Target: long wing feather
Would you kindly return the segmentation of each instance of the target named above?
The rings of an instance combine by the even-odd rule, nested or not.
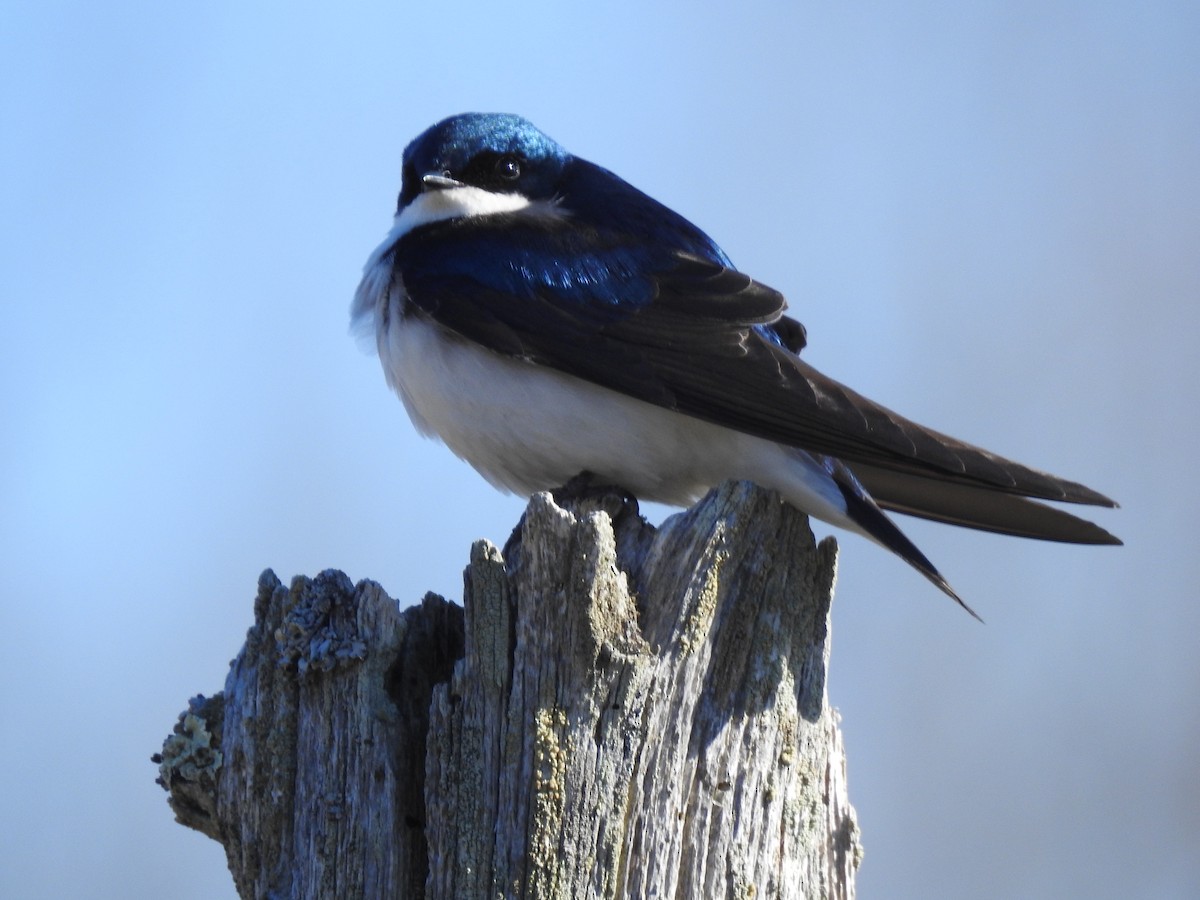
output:
[[[567,222],[528,221],[440,223],[404,236],[393,252],[411,302],[453,331],[494,351],[545,365],[649,402],[755,435],[847,461],[884,505],[899,511],[1001,531],[1089,542],[1116,540],[1088,522],[1083,530],[1066,524],[1071,517],[1044,507],[994,501],[984,510],[977,498],[989,492],[1114,507],[1112,500],[1083,485],[1026,466],[919,425],[820,373],[796,355],[804,343],[803,326],[783,316],[783,296],[724,264],[723,257],[683,252],[657,256],[631,236],[576,233]]]

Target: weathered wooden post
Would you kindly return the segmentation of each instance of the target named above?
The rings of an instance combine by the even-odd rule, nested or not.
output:
[[[269,571],[260,580],[254,624],[219,696],[194,700],[163,748],[160,777],[179,821],[222,841],[241,897],[568,898],[852,897],[861,844],[846,790],[845,761],[836,715],[827,703],[828,615],[837,555],[832,539],[815,544],[805,517],[770,493],[745,483],[729,483],[656,530],[640,519],[635,502],[612,494],[561,500],[537,494],[503,553],[484,540],[472,547],[462,610],[433,595],[404,612],[376,585],[329,572],[283,587]]]

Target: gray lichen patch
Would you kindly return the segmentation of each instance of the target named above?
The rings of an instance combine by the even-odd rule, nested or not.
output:
[[[295,665],[300,674],[330,671],[340,665],[361,660],[366,656],[367,646],[359,634],[353,584],[341,571],[327,570],[314,579],[296,578],[289,592],[289,607],[282,623],[276,630],[274,635],[278,648],[280,666]]]
[[[182,714],[171,735],[164,741],[163,750],[158,756],[160,777],[158,782],[166,788],[176,779],[199,783],[203,776],[214,777],[223,762],[221,751],[214,746],[214,737],[204,718],[189,710]]]

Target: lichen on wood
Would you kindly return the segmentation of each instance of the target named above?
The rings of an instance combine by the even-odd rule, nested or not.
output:
[[[261,579],[254,625],[207,720],[196,702],[163,752],[161,777],[181,821],[222,841],[241,896],[534,897],[851,897],[861,846],[846,792],[845,764],[837,718],[827,701],[828,617],[837,551],[831,539],[815,544],[805,518],[769,491],[731,482],[655,530],[640,517],[635,501],[616,492],[578,491],[535,495],[504,551],[482,540],[471,549],[462,610],[433,595],[403,613],[378,585],[331,572],[284,587],[269,572]]]

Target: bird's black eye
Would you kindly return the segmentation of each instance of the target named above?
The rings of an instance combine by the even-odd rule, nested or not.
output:
[[[504,181],[515,181],[521,176],[521,167],[520,162],[515,156],[509,155],[504,155],[497,160],[494,171],[497,177]]]

